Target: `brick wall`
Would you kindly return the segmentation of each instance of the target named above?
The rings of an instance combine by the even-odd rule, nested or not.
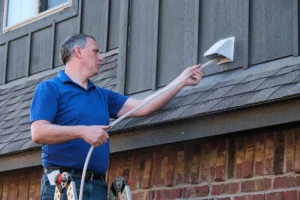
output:
[[[111,156],[110,169],[108,173],[110,183],[119,175],[129,178],[131,182],[131,189],[133,200],[154,199],[184,199],[188,198],[222,200],[293,200],[300,199],[300,129],[294,128],[282,128],[280,129],[273,129],[248,132],[239,134],[215,137],[208,139],[198,141],[194,141],[184,144],[176,144],[119,154],[115,154]]]

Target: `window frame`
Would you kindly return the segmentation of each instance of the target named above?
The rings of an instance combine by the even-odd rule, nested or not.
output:
[[[43,18],[59,12],[69,7],[72,7],[73,1],[74,0],[68,0],[68,2],[64,3],[61,4],[55,7],[37,14],[37,15],[28,19],[22,21],[11,26],[6,26],[7,22],[8,6],[8,1],[10,0],[4,0],[4,11],[3,22],[2,33],[5,33],[16,29],[34,22],[39,20]],[[39,0],[35,0],[36,2],[36,8],[34,9],[38,10],[38,8],[37,6],[39,2]]]

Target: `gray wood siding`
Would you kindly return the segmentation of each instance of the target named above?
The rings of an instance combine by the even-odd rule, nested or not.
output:
[[[51,68],[52,48],[52,27],[48,27],[48,28],[43,29],[36,32],[32,33],[31,43],[31,47],[29,66],[29,74],[31,75]]]
[[[130,48],[129,48],[127,53],[128,55],[127,59],[126,77],[132,77],[126,80],[126,93],[131,93],[136,91],[140,91],[147,90],[151,88],[151,79],[152,57],[152,53],[156,52],[156,49],[153,49],[153,36],[154,26],[153,18],[154,5],[155,1],[141,1],[137,0],[132,2],[129,9],[131,14],[129,19],[129,23],[131,28],[128,34]]]
[[[60,46],[62,43],[67,37],[72,35],[76,33],[78,28],[77,18],[73,18],[66,20],[56,24],[55,38],[54,53],[54,67],[58,67],[62,65],[62,63],[59,57],[59,52]]]
[[[204,63],[210,61],[204,57],[204,53],[215,43],[219,40],[225,38],[233,36],[235,37],[235,55],[234,62],[222,65],[223,66],[217,66],[214,64],[206,68],[205,71],[206,74],[210,74],[227,70],[243,66],[242,65],[243,57],[243,50],[244,28],[244,1],[228,0],[210,1],[212,0],[200,0],[200,9],[199,32],[199,63]]]
[[[293,0],[251,0],[250,3],[250,43],[249,61],[250,65],[259,63],[280,58],[288,56],[293,54]]]
[[[119,31],[120,13],[120,0],[110,0],[109,3],[109,23],[108,36],[109,34],[108,41],[108,50],[110,50],[114,49],[118,47],[119,37]]]
[[[28,50],[29,42],[29,38],[30,37],[26,36],[10,42],[9,41],[8,52],[7,66],[9,66],[6,70],[6,77],[7,82],[20,78],[27,76],[28,64],[28,58],[29,54]]]
[[[65,38],[79,32],[93,35],[96,39],[102,52],[105,52],[109,49],[114,49],[118,47],[119,35],[120,0],[72,0],[72,6],[61,11],[48,16],[44,18],[6,33],[2,33],[2,27],[3,19],[0,20],[0,44],[1,48],[0,53],[6,55],[6,43],[8,43],[8,57],[7,62],[4,58],[0,60],[0,83],[11,81],[53,68],[61,66],[62,64],[59,58],[59,49],[61,44]],[[3,16],[4,12],[4,1],[0,1],[0,15]]]
[[[0,62],[0,83],[3,83],[4,73],[5,67],[4,69],[5,64],[6,60],[5,62],[6,56],[6,45],[1,45],[0,48],[0,59],[1,57]]]
[[[170,1],[160,1],[159,22],[158,44],[157,69],[157,82],[158,88],[167,84],[177,76],[186,68],[190,65],[193,64],[191,59],[193,56],[195,43],[194,42],[194,29],[196,25],[195,16],[195,9],[196,1],[192,0],[174,0]]]
[[[107,43],[108,21],[109,1],[107,0],[89,0],[87,1],[83,1],[82,10],[83,8],[82,19],[82,32],[94,36],[98,44],[99,48],[101,52],[105,52],[107,48]]]

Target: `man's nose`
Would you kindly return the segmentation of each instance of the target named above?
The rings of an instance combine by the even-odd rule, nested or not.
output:
[[[99,52],[98,57],[98,59],[99,61],[103,61],[103,58],[101,54]]]

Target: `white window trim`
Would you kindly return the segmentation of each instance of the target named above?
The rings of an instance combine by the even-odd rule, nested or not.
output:
[[[56,7],[52,8],[48,10],[38,14],[35,16],[23,21],[18,23],[11,26],[6,27],[7,15],[8,0],[5,0],[4,7],[3,27],[3,33],[14,30],[18,28],[31,23],[39,20],[43,18],[53,14],[61,11],[67,8],[72,6],[72,0],[68,0],[68,2],[62,4]],[[38,4],[39,3],[35,4],[38,5]],[[38,1],[40,0],[35,0]]]

